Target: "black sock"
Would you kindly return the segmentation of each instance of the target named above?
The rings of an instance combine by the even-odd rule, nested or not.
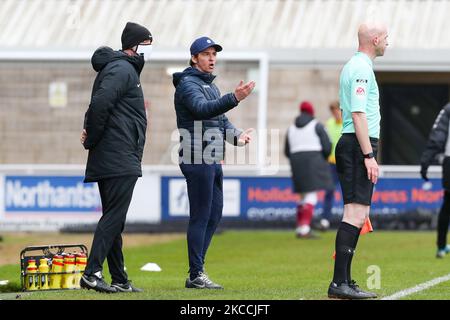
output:
[[[354,246],[356,243],[359,235],[360,229],[356,227],[345,222],[341,222],[341,223],[337,232],[335,246],[336,254],[334,271],[333,282],[339,285],[345,282],[347,283],[351,280],[348,278],[348,272],[350,269],[350,264],[354,251]]]
[[[349,257],[347,267],[347,280],[350,281],[352,280],[351,273],[351,265],[354,254],[359,238],[361,230],[361,228],[358,228],[358,233],[355,237],[355,239],[352,247],[353,249],[353,254]]]

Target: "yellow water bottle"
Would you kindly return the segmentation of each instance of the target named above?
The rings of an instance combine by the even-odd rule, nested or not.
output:
[[[50,277],[50,289],[60,289],[61,287],[62,274],[61,273],[63,270],[63,257],[60,255],[56,255],[53,257]]]
[[[26,270],[26,289],[29,290],[38,290],[38,288],[36,278],[37,268],[35,259],[30,259],[29,261],[28,259],[28,264]]]
[[[48,274],[49,270],[48,261],[46,258],[42,258],[39,262],[39,269],[38,267],[39,273],[39,289],[43,290],[47,290],[49,289],[48,282]]]
[[[80,288],[80,284],[81,276],[86,268],[87,260],[86,254],[82,253],[80,253],[76,255],[75,264],[75,270],[76,272],[74,278],[74,287],[76,288]]]
[[[70,254],[69,254],[64,257],[63,277],[62,278],[62,288],[69,289],[75,288],[74,287],[74,281],[75,261],[75,256]]]

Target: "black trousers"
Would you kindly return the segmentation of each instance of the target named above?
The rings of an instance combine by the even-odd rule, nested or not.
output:
[[[134,188],[137,180],[137,176],[127,176],[115,178],[105,179],[98,182],[102,205],[102,216],[99,221],[96,228],[91,249],[89,256],[87,265],[84,274],[91,275],[103,269],[103,264],[106,257],[113,283],[124,283],[128,281],[128,277],[124,269],[124,259],[122,251],[122,234],[125,224],[127,212],[130,204]]]
[[[444,196],[444,200],[440,210],[438,218],[437,233],[437,245],[438,249],[445,249],[445,248],[447,244],[447,236],[450,219],[450,191],[445,190]]]

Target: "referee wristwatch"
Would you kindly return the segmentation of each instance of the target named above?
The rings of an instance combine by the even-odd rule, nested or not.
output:
[[[374,158],[374,153],[373,152],[369,152],[371,153],[364,154],[364,158],[368,159],[373,158]]]

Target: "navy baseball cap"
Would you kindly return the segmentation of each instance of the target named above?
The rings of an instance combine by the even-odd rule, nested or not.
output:
[[[205,50],[210,47],[214,47],[218,53],[219,52],[222,51],[222,47],[214,42],[213,40],[208,37],[201,37],[197,39],[191,44],[190,51],[191,55],[195,55]]]

